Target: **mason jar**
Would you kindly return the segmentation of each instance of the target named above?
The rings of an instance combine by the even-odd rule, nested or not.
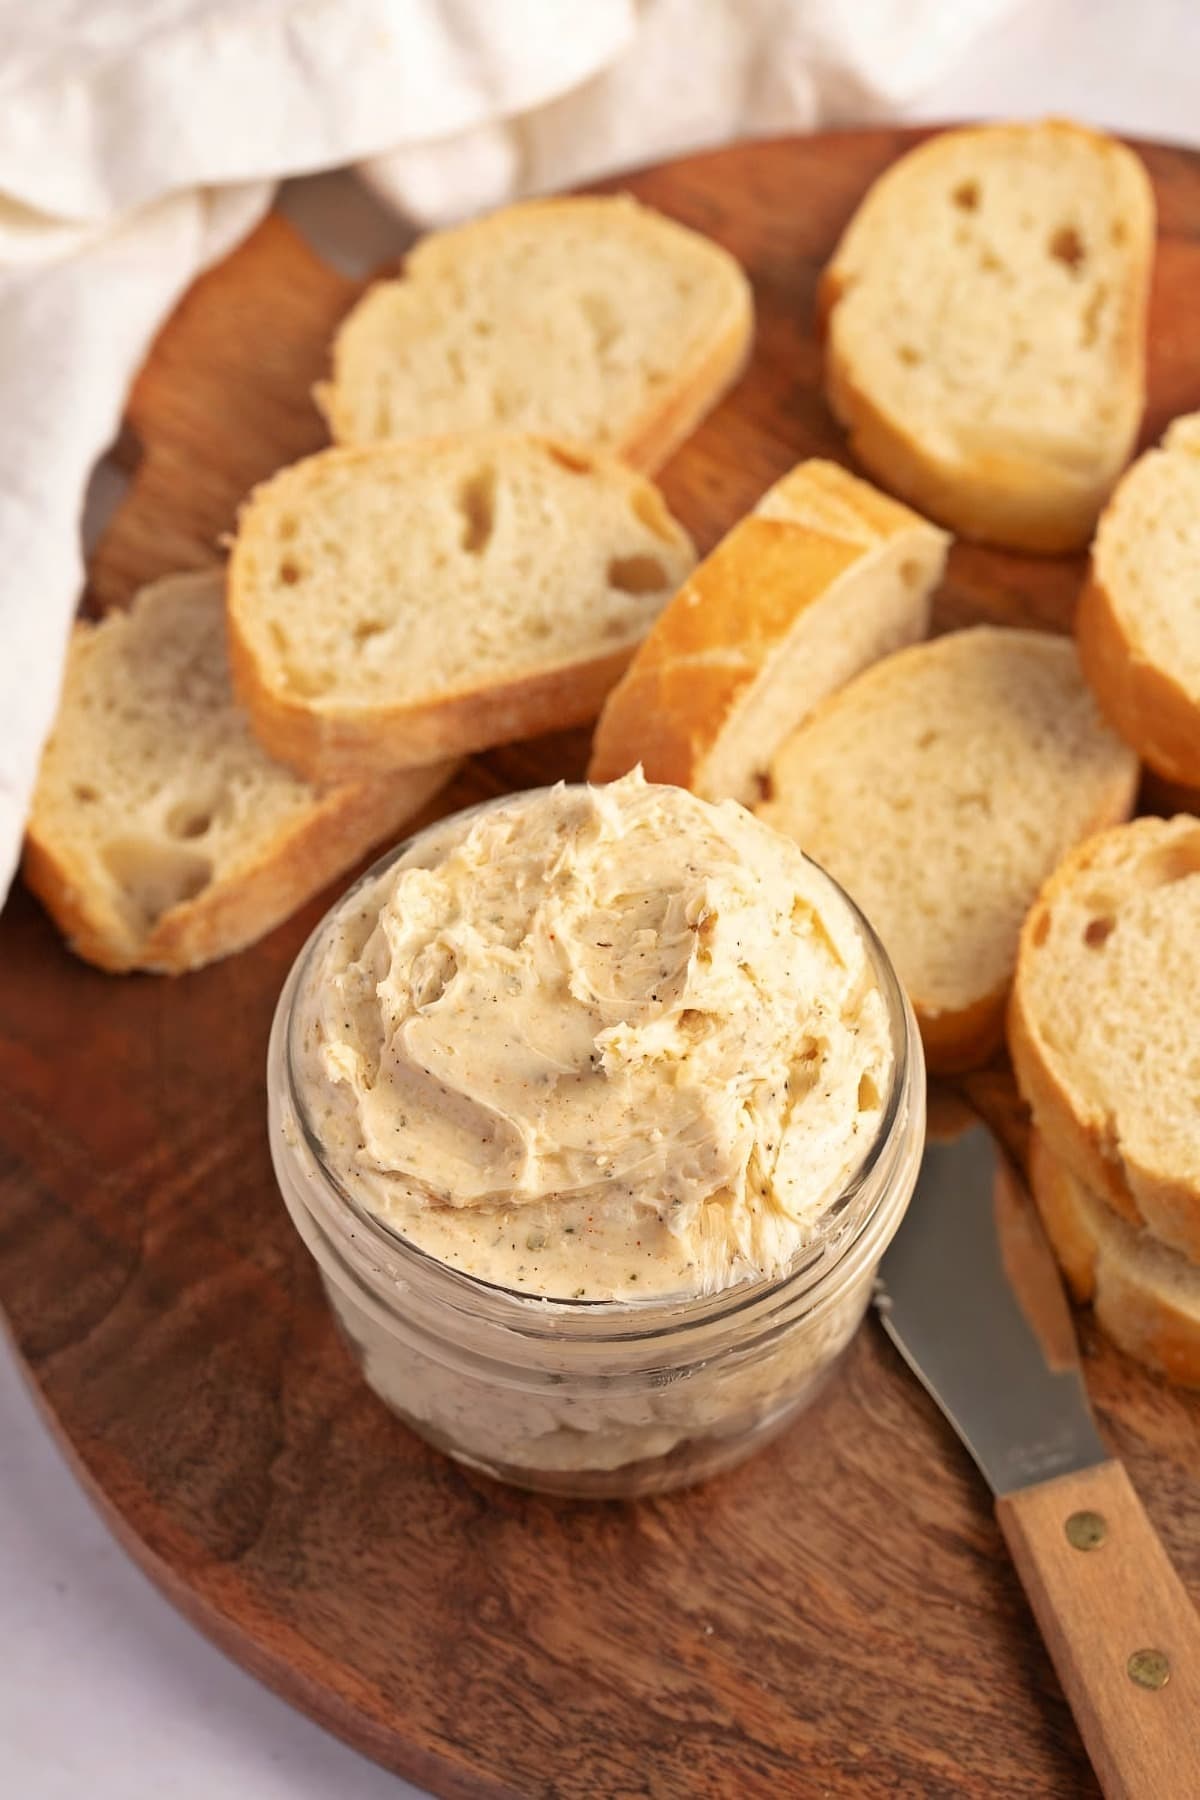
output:
[[[333,1313],[370,1387],[398,1417],[447,1455],[490,1476],[536,1490],[588,1498],[639,1496],[698,1482],[741,1461],[803,1412],[828,1380],[864,1316],[881,1256],[903,1217],[914,1187],[924,1142],[925,1072],[917,1024],[885,951],[870,926],[839,888],[836,895],[857,919],[891,1027],[891,1079],[871,1141],[806,1243],[783,1273],[738,1283],[712,1295],[606,1300],[548,1299],[494,1284],[435,1259],[362,1204],[340,1179],[314,1125],[296,1042],[297,1000],[328,928],[401,859],[464,816],[401,844],[372,868],[319,925],[290,972],[276,1010],[268,1056],[269,1131],[274,1168],[290,1216],[317,1264]]]

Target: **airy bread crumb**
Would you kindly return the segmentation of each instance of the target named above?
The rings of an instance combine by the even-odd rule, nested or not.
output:
[[[1134,1225],[1145,1224],[1160,1241],[1200,1261],[1200,1010],[1197,1006],[1197,975],[1200,970],[1200,819],[1181,815],[1173,819],[1140,818],[1078,846],[1047,883],[1023,928],[1009,1019],[1009,1042],[1017,1081],[1051,1153]]]
[[[532,200],[423,239],[407,258],[402,279],[375,283],[350,314],[334,340],[332,380],[316,393],[336,441],[349,443],[506,427],[540,432],[618,454],[633,465],[652,472],[684,441],[742,370],[754,332],[751,288],[738,262],[715,243],[625,196]]]
[[[1022,921],[1046,878],[1070,846],[1099,827],[1128,816],[1137,786],[1137,760],[1104,723],[1081,675],[1071,641],[1041,633],[981,626],[909,648],[878,663],[829,700],[780,749],[771,768],[772,799],[759,809],[763,817],[790,834],[849,891],[879,932],[913,1001],[932,1068],[963,1068],[981,1062],[999,1044]]]
[[[286,469],[255,490],[243,508],[230,563],[228,607],[235,683],[265,747],[315,780],[361,778],[591,720],[653,620],[695,562],[691,542],[650,482],[616,461],[513,431],[327,450]]]
[[[831,407],[849,431],[853,449],[868,471],[917,507],[965,536],[1032,551],[1064,551],[1087,543],[1103,502],[1131,452],[1144,404],[1145,320],[1154,243],[1154,203],[1141,160],[1114,139],[1068,122],[986,126],[941,133],[900,159],[873,185],[852,219],[822,279],[821,306],[827,330],[826,384]]]
[[[450,777],[451,763],[382,781],[320,791],[265,755],[233,698],[226,651],[222,570],[168,576],[139,591],[130,608],[75,627],[58,717],[44,752],[27,832],[23,872],[78,954],[108,970],[146,969],[176,974],[228,954],[263,935],[381,840],[393,836]]]
[[[1200,413],[1176,419],[1158,448],[1145,453],[1122,478],[1102,516],[1092,549],[1090,574],[1076,615],[1076,637],[1084,671],[1106,715],[1156,773],[1172,783],[1200,787]]]

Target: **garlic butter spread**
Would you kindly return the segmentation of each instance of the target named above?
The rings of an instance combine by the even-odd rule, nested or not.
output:
[[[877,1134],[894,1060],[886,1010],[861,930],[840,895],[795,846],[731,801],[716,805],[632,774],[603,788],[562,787],[522,796],[425,834],[399,862],[349,896],[319,939],[297,1000],[295,1049],[311,1125],[330,1169],[357,1200],[429,1255],[483,1280],[543,1297],[612,1300],[712,1293],[744,1279],[781,1271],[811,1238]]]

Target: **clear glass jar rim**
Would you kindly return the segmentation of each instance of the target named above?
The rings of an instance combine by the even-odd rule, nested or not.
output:
[[[280,996],[272,1046],[281,1030],[282,1066],[286,1094],[306,1148],[325,1190],[324,1198],[344,1210],[344,1223],[363,1235],[389,1261],[442,1291],[439,1297],[456,1310],[532,1335],[561,1335],[565,1321],[584,1328],[577,1335],[607,1342],[674,1334],[735,1317],[740,1313],[801,1297],[810,1291],[814,1306],[837,1293],[857,1272],[856,1248],[868,1244],[877,1257],[892,1234],[874,1232],[886,1212],[892,1184],[885,1179],[853,1230],[802,1246],[792,1263],[780,1273],[742,1281],[708,1296],[658,1296],[617,1301],[538,1295],[473,1276],[427,1253],[356,1198],[327,1160],[323,1143],[312,1122],[296,1071],[293,1040],[295,1003],[328,926],[362,889],[373,883],[424,840],[461,825],[475,815],[552,789],[525,789],[484,801],[438,820],[394,846],[364,872],[319,921],[296,958]],[[822,866],[809,858],[846,906],[864,938],[891,1025],[893,1046],[891,1077],[878,1129],[834,1202],[838,1218],[848,1214],[896,1144],[896,1134],[909,1122],[917,1083],[923,1081],[924,1063],[915,1019],[884,946],[857,904]],[[538,1315],[553,1325],[545,1333],[536,1329]]]

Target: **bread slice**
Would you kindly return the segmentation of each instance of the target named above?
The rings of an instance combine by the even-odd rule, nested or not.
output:
[[[267,932],[382,839],[393,837],[452,774],[449,763],[385,780],[319,791],[265,756],[233,698],[226,654],[222,572],[214,570],[168,577],[140,591],[129,610],[115,611],[98,624],[78,624],[70,647],[59,715],[43,755],[26,840],[23,874],[79,955],[107,970],[143,969],[177,974],[238,950]]]
[[[524,428],[615,453],[650,472],[666,460],[741,373],[753,338],[753,304],[750,286],[738,263],[715,243],[625,196],[540,200],[511,206],[481,220],[427,237],[408,255],[402,279],[375,283],[349,315],[333,343],[333,379],[315,394],[336,441],[349,443],[502,427]]]
[[[1154,201],[1140,159],[1113,139],[1064,121],[979,127],[942,133],[903,157],[873,185],[847,228],[822,279],[820,305],[827,336],[826,385],[830,403],[866,469],[917,507],[965,536],[1025,550],[1054,552],[1085,545],[1108,492],[1131,452],[1144,404],[1145,322],[1154,240]]]
[[[1123,1351],[1176,1384],[1200,1388],[1200,1267],[1119,1216],[1051,1154],[1044,1140],[1035,1131],[1030,1146],[1030,1182],[1043,1224],[1076,1301],[1093,1304],[1097,1321]]]
[[[1127,816],[1137,787],[1137,760],[1103,722],[1082,677],[1071,641],[1035,632],[978,627],[909,648],[878,663],[826,703],[779,751],[771,768],[772,799],[758,810],[843,883],[880,933],[914,1005],[932,1069],[970,1068],[999,1044],[1021,924],[1043,881],[1071,845],[1097,828]]]
[[[1160,777],[1192,788],[1200,786],[1200,413],[1175,420],[1159,448],[1144,454],[1123,477],[1102,516],[1092,549],[1090,572],[1077,613],[1076,634],[1083,669],[1109,719]]]
[[[228,606],[234,681],[265,748],[315,780],[359,779],[590,721],[658,612],[694,564],[693,546],[653,485],[621,464],[518,433],[482,434],[330,450],[289,467],[255,490],[242,512],[230,562]]]
[[[682,785],[707,798],[734,797],[749,805],[761,796],[761,778],[778,744],[825,696],[879,657],[923,636],[929,627],[930,592],[942,576],[948,536],[832,463],[814,460],[800,464],[767,492],[692,575],[658,619],[622,680],[609,696],[596,731],[589,775],[594,782],[610,779],[641,763],[649,779]]]
[[[1200,1262],[1200,819],[1184,815],[1171,820],[1141,818],[1077,847],[1047,883],[1023,928],[1009,1017],[1009,1041],[1018,1084],[1051,1153],[1135,1226],[1144,1224],[1160,1241]]]

